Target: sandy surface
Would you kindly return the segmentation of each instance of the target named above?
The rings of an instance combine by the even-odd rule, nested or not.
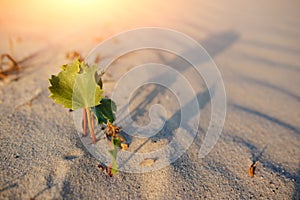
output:
[[[74,10],[80,10],[80,6],[74,6],[69,9],[55,9],[46,4],[35,4],[30,1],[26,3],[3,1],[0,7],[0,53],[12,53],[25,69],[21,72],[18,81],[0,82],[0,199],[188,199],[300,199],[300,193],[300,56],[300,4],[297,0],[284,1],[265,1],[257,3],[250,1],[227,0],[205,1],[147,1],[143,2],[126,0],[121,6],[114,1],[98,9],[85,7],[75,16]],[[224,81],[227,97],[227,114],[223,133],[212,151],[202,160],[198,160],[198,152],[209,124],[211,110],[210,98],[202,78],[192,76],[193,72],[186,66],[183,73],[193,81],[201,110],[199,131],[193,143],[185,154],[172,164],[158,171],[142,174],[119,173],[112,178],[101,172],[97,167],[98,162],[83,146],[78,136],[70,113],[48,98],[48,78],[59,71],[59,66],[66,63],[65,52],[76,50],[85,55],[99,42],[112,35],[129,29],[144,26],[158,26],[175,29],[191,36],[206,48],[218,66]],[[150,51],[146,51],[121,58],[109,68],[105,77],[106,95],[111,95],[110,90],[125,70],[124,65],[131,66],[152,61],[160,62],[178,67],[187,64],[168,55]],[[148,119],[146,110],[153,104],[161,102],[171,114],[178,109],[177,101],[166,100],[166,96],[174,97],[162,88],[151,85],[140,90],[139,97],[132,101],[133,118],[139,123],[146,124]],[[258,159],[256,174],[252,179],[247,173],[252,159]],[[165,141],[157,140],[154,145],[152,140],[139,151],[162,147]],[[137,143],[130,148],[138,147]]]

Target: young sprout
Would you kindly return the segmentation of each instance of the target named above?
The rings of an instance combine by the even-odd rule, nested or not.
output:
[[[62,66],[62,71],[57,74],[59,75],[52,75],[49,80],[50,84],[49,90],[51,94],[49,97],[53,99],[55,103],[60,104],[64,107],[71,109],[69,110],[83,109],[83,119],[82,123],[83,132],[82,130],[83,136],[87,136],[87,126],[89,130],[92,143],[96,143],[97,141],[94,130],[94,116],[98,123],[106,125],[105,131],[107,138],[111,140],[112,148],[109,152],[112,157],[112,163],[108,170],[108,174],[111,176],[117,172],[117,161],[116,163],[117,152],[121,149],[126,150],[128,146],[124,137],[120,134],[121,128],[112,124],[115,120],[116,105],[110,98],[103,98],[103,92],[102,88],[103,84],[102,79],[103,72],[99,73],[97,71],[97,66],[90,66],[82,61],[81,57],[72,63]]]

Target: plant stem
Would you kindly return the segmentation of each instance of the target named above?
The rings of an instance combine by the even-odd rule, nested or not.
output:
[[[95,143],[96,142],[96,138],[94,132],[94,130],[91,119],[91,113],[89,108],[86,108],[87,117],[88,125],[89,128],[92,141],[92,143]]]
[[[87,132],[87,113],[86,108],[83,108],[83,135],[86,136]]]
[[[92,112],[91,115],[92,128],[94,131],[94,116]]]

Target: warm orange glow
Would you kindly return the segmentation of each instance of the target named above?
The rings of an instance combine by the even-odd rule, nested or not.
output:
[[[49,35],[49,36],[65,34],[68,32],[72,32],[80,30],[95,28],[107,33],[109,28],[115,33],[125,29],[133,28],[143,26],[159,26],[163,20],[167,20],[166,16],[171,13],[176,16],[176,9],[181,7],[177,5],[177,8],[171,5],[167,4],[160,5],[162,1],[158,0],[75,0],[0,0],[0,24],[2,31],[27,33],[38,35]],[[160,12],[157,11],[159,7]]]
[[[38,1],[40,0],[12,1],[6,0],[0,4],[2,4],[2,8],[1,15],[7,15],[10,19],[6,20],[12,20],[16,19],[22,21],[29,21],[34,23],[38,22],[42,23],[53,23],[70,22],[92,20],[94,18],[107,16],[109,12],[113,12],[116,1],[112,0],[64,0]],[[116,6],[121,6],[119,2]]]

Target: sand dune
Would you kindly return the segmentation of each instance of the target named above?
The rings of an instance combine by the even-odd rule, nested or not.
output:
[[[146,1],[126,0],[121,3],[101,1],[53,1],[54,4],[31,1],[1,1],[0,6],[0,53],[11,53],[24,69],[17,81],[0,81],[0,199],[178,199],[300,199],[300,194],[300,63],[300,24],[299,20],[300,4],[297,0],[256,2],[232,0],[198,1]],[[132,28],[155,26],[173,29],[188,35],[193,38],[203,46],[214,60],[220,71],[224,82],[227,98],[227,115],[222,134],[212,151],[203,159],[198,159],[198,151],[204,139],[211,115],[211,100],[204,81],[189,66],[186,62],[167,53],[151,51],[137,52],[118,59],[108,70],[104,77],[106,93],[109,97],[116,82],[130,67],[149,62],[157,62],[171,66],[177,69],[193,83],[201,111],[198,134],[186,153],[169,166],[157,171],[141,174],[119,172],[115,177],[109,177],[97,168],[98,161],[85,149],[76,131],[71,114],[48,98],[48,78],[59,71],[59,66],[69,61],[65,57],[66,52],[76,50],[85,55],[100,42],[113,35]],[[151,105],[160,103],[167,108],[170,126],[177,121],[176,112],[179,106],[174,96],[166,89],[151,85],[135,92],[139,95],[132,102],[133,117],[139,124],[147,124],[149,120],[147,112]],[[133,141],[131,149],[145,143],[138,151],[142,152],[163,146],[168,138],[157,138],[157,140]],[[252,179],[248,174],[248,169],[253,160],[258,160],[256,173]],[[166,135],[172,128],[168,127],[161,131]]]

